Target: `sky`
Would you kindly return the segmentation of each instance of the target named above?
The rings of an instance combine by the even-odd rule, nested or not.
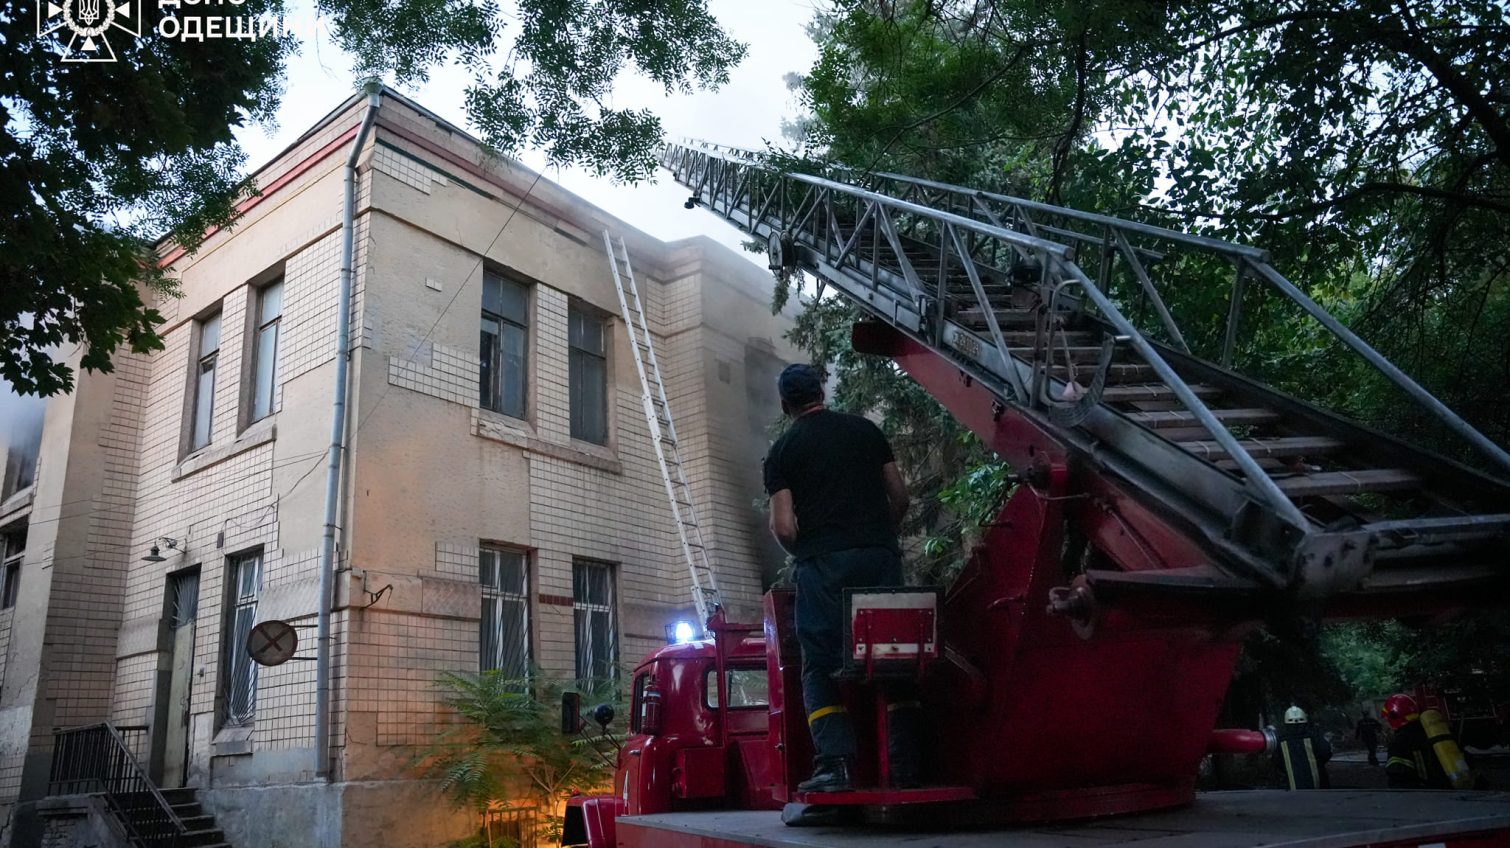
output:
[[[803,28],[813,15],[811,0],[709,0],[710,10],[732,36],[750,45],[747,57],[731,74],[731,83],[714,92],[669,96],[650,80],[628,71],[616,82],[612,107],[647,107],[660,116],[668,139],[688,137],[760,149],[766,140],[779,141],[782,119],[795,117],[799,106],[782,78],[790,72],[806,72],[818,52]],[[252,171],[266,163],[355,90],[349,59],[327,40],[304,39],[300,55],[289,59],[286,90],[273,131],[257,126],[244,128],[237,133]],[[703,234],[739,251],[740,233],[703,209],[683,209],[687,192],[661,173],[654,184],[616,185],[581,171],[550,169],[544,175],[596,205],[665,241]],[[438,69],[427,83],[398,90],[442,117],[469,130],[461,101],[468,76],[450,67]],[[518,158],[537,171],[544,166],[544,155],[526,150]],[[309,14],[309,2],[290,2],[291,15]],[[764,267],[764,257],[745,254]]]

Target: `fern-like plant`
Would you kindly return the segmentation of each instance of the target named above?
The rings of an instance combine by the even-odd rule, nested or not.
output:
[[[512,678],[494,670],[476,673],[445,672],[439,680],[443,701],[455,718],[442,729],[435,743],[422,751],[416,767],[424,776],[437,780],[443,793],[457,806],[482,811],[502,805],[532,807],[538,812],[535,837],[540,840],[559,839],[564,801],[575,791],[592,791],[605,787],[612,774],[617,746],[611,737],[592,728],[574,737],[560,733],[560,695],[569,688],[583,693],[586,703],[616,703],[617,697],[612,684],[568,683],[537,673],[526,679]]]

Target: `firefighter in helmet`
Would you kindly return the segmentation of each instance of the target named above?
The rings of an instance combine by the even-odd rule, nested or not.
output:
[[[1277,732],[1278,742],[1274,757],[1276,767],[1281,775],[1281,788],[1292,790],[1324,789],[1330,786],[1326,766],[1332,755],[1331,746],[1322,733],[1308,723],[1308,716],[1299,706],[1291,705],[1284,714],[1284,726]]]
[[[1474,780],[1465,758],[1452,736],[1443,715],[1435,710],[1421,710],[1414,698],[1406,694],[1395,694],[1386,699],[1380,711],[1393,732],[1388,747],[1386,772],[1390,788],[1452,789],[1472,788]]]

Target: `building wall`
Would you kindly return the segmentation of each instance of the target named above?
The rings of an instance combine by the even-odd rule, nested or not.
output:
[[[235,842],[269,845],[269,803],[347,844],[428,845],[467,826],[411,771],[415,752],[447,717],[438,700],[441,673],[478,669],[479,544],[505,544],[529,552],[532,660],[549,674],[569,677],[574,667],[572,558],[589,557],[615,566],[619,658],[630,664],[663,641],[665,625],[691,616],[689,581],[642,410],[641,389],[599,233],[605,226],[626,237],[664,371],[685,461],[728,605],[741,617],[756,616],[763,577],[775,569],[756,505],[765,425],[778,411],[754,386],[792,355],[781,336],[791,321],[766,309],[770,283],[758,267],[705,239],[661,244],[518,166],[489,157],[471,140],[403,99],[388,95],[362,161],[358,206],[348,461],[339,520],[342,536],[333,620],[333,772],[338,790],[314,782],[314,663],[295,661],[259,671],[256,716],[251,729],[221,726],[228,556],[259,549],[265,561],[257,621],[284,619],[302,627],[300,656],[313,656],[322,503],[332,394],[342,164],[361,112],[355,103],[317,127],[257,176],[264,193],[233,231],[213,234],[195,256],[169,256],[184,297],[163,300],[165,350],[150,356],[122,356],[115,375],[83,375],[74,395],[49,405],[34,509],[34,523],[17,610],[0,611],[0,805],[42,793],[52,728],[105,720],[151,728],[142,758],[160,773],[173,654],[166,616],[171,575],[196,568],[200,579],[191,673],[188,783],[205,789]],[[477,387],[482,268],[494,268],[530,284],[529,413],[522,421],[479,408]],[[610,438],[600,446],[570,438],[566,315],[573,300],[601,313],[608,324]],[[256,423],[247,420],[255,288],[281,274],[285,288],[275,413]],[[200,319],[218,307],[223,317],[210,446],[190,453],[185,432]],[[161,538],[166,562],[144,562],[148,549]]]

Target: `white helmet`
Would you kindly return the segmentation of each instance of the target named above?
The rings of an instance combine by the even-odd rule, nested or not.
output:
[[[1286,724],[1303,724],[1307,723],[1307,716],[1305,712],[1297,706],[1292,706],[1285,711],[1284,720]]]

